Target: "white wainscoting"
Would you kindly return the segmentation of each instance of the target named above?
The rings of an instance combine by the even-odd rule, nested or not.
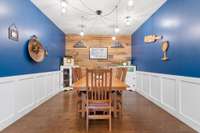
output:
[[[136,91],[145,97],[165,110],[171,114],[191,127],[197,131],[200,132],[200,78],[196,78],[179,76],[163,74],[146,72],[137,71],[136,74]]]
[[[6,77],[0,78],[0,131],[2,130],[35,108],[62,90],[60,83],[60,72],[58,71],[53,71],[55,72],[50,72],[33,74],[29,74],[17,76]]]

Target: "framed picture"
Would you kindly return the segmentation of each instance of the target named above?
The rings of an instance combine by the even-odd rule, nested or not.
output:
[[[95,59],[93,60],[97,59],[96,60],[100,59],[104,60],[108,59],[108,48],[90,48],[89,51],[89,58],[91,59]]]

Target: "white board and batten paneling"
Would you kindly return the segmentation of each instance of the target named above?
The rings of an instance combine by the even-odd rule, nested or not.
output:
[[[60,82],[60,71],[56,71],[52,72],[49,72],[33,74],[29,74],[17,76],[5,77],[0,78],[0,131],[2,130],[18,119],[20,118],[47,100],[58,93],[62,90]]]
[[[163,74],[154,73],[137,71],[136,74],[136,91],[142,95],[162,108],[171,114],[191,127],[197,131],[200,132],[200,78],[196,78],[180,76]]]

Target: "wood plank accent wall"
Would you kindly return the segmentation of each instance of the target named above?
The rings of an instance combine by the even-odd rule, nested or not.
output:
[[[112,36],[107,36],[91,35],[87,35],[82,38],[78,35],[70,34],[68,35],[66,35],[66,44],[65,51],[66,51],[65,55],[68,56],[72,56],[74,59],[75,65],[78,65],[82,67],[94,68],[99,67],[105,67],[113,65],[123,63],[121,62],[129,61],[131,57],[131,36],[123,35],[115,37],[123,44],[124,48],[111,48],[112,40]],[[92,47],[108,47],[108,59],[106,60],[90,60],[89,57],[89,48]],[[82,39],[83,40],[87,47],[88,48],[74,48],[73,45],[77,42],[81,40]]]

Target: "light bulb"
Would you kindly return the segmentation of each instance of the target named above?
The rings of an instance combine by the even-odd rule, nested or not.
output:
[[[66,8],[62,8],[62,13],[66,13]]]
[[[128,6],[131,7],[132,7],[134,3],[133,4],[133,0],[129,0],[128,2]]]
[[[121,30],[117,27],[113,30],[115,30],[115,33],[117,33]]]
[[[130,25],[131,24],[130,21],[126,21],[126,25]]]
[[[126,25],[130,25],[132,20],[131,16],[127,16],[125,19],[125,21]]]
[[[115,35],[114,37],[113,35],[112,40],[115,41],[116,39]]]
[[[67,5],[66,1],[65,0],[61,0],[61,7],[66,7]]]
[[[84,32],[82,30],[80,33],[80,36],[84,36]]]

